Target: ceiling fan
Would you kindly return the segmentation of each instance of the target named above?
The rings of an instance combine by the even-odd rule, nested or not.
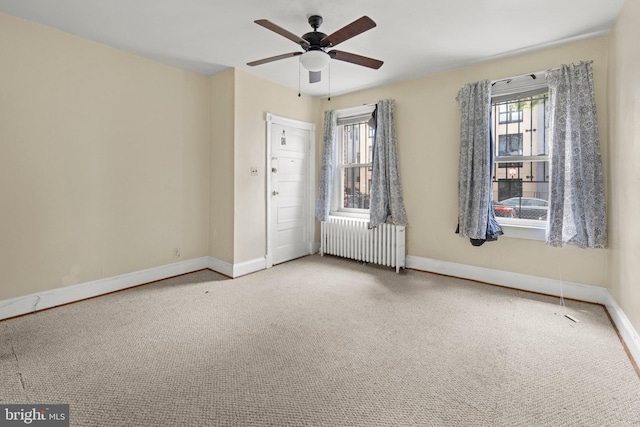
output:
[[[293,52],[262,59],[248,63],[249,66],[255,66],[279,60],[302,55],[300,59],[302,66],[309,71],[309,83],[319,82],[321,78],[321,70],[327,66],[331,59],[339,60],[374,69],[378,69],[383,65],[383,61],[347,52],[336,50],[329,50],[340,43],[375,27],[375,22],[366,15],[329,35],[317,31],[323,21],[322,16],[312,15],[307,19],[314,31],[305,34],[300,37],[265,19],[256,20],[255,23],[283,36],[301,46],[304,52]]]

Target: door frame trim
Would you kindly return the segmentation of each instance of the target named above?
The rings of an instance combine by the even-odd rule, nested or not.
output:
[[[307,234],[307,241],[308,253],[312,254],[314,250],[315,230],[315,124],[300,121],[275,115],[271,113],[266,113],[266,153],[265,164],[266,198],[266,268],[271,268],[273,265],[273,254],[271,250],[272,237],[271,232],[271,169],[271,160],[272,155],[271,151],[271,137],[272,125],[277,124],[306,130],[310,132],[307,161],[309,203],[308,207],[307,222],[308,229]]]

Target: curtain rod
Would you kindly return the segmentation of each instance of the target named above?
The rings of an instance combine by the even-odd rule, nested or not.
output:
[[[499,82],[505,82],[509,83],[513,80],[519,78],[527,77],[531,77],[533,80],[537,79],[537,75],[551,71],[555,71],[560,70],[562,66],[551,68],[546,70],[536,71],[538,72],[524,74],[510,77],[502,79],[494,80],[490,81],[491,86],[493,86]],[[577,63],[573,63],[572,65],[578,65],[586,63],[588,64],[592,64],[594,60],[584,60]]]
[[[505,82],[509,83],[513,80],[519,78],[526,77],[530,77],[534,80],[538,78],[537,77],[536,75],[544,72],[546,71],[537,71],[539,72],[523,74],[523,75],[514,76],[502,79],[496,80],[491,81],[491,86],[493,86],[497,83],[501,82]]]
[[[529,73],[521,75],[506,78],[502,79],[496,80],[491,81],[491,86],[492,86],[499,82],[506,82],[508,83],[513,80],[517,78],[520,78],[529,76],[533,79],[535,80],[537,78],[536,75],[550,71],[555,71],[560,69],[562,67],[554,67],[556,68],[552,68],[545,70],[540,71],[533,73]],[[581,61],[578,63],[574,63],[574,65],[576,65],[584,63],[593,63],[593,60],[584,60],[586,61]]]
[[[534,74],[529,74],[527,75],[518,76],[504,79],[503,79],[492,81],[491,86],[494,86],[496,83],[503,82],[509,83],[515,78],[527,76],[530,76],[533,80],[537,79],[536,75]]]

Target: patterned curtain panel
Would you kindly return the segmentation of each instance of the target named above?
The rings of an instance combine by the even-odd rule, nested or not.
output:
[[[370,200],[370,218],[369,227],[372,228],[384,223],[407,226],[408,224],[403,198],[400,176],[398,167],[397,146],[394,118],[394,100],[382,100],[377,103],[376,110],[376,127]]]
[[[598,135],[592,66],[592,62],[582,62],[578,64],[562,65],[559,69],[548,71],[546,76],[549,86],[549,124],[551,167],[549,221],[546,240],[549,245],[560,246],[566,243],[573,244],[583,248],[603,248],[607,246],[606,214],[603,175]]]
[[[461,112],[460,151],[458,186],[459,213],[458,218],[458,231],[462,237],[471,238],[472,245],[478,246],[489,240],[496,240],[502,231],[496,220],[491,201],[492,195],[492,149],[490,125],[491,104],[490,81],[485,80],[465,85],[459,93],[457,98]]]
[[[331,202],[333,185],[336,167],[336,142],[337,120],[337,111],[325,111],[324,127],[323,144],[324,144],[317,203],[316,208],[316,218],[321,221],[328,220],[331,208]]]

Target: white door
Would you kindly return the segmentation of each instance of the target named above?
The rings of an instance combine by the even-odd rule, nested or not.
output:
[[[268,223],[268,246],[267,267],[310,254],[312,250],[313,229],[312,195],[311,180],[313,168],[312,157],[313,125],[284,119],[278,120],[272,115],[269,128],[270,162],[268,171],[269,181],[267,186],[268,192],[267,196],[270,205]]]

